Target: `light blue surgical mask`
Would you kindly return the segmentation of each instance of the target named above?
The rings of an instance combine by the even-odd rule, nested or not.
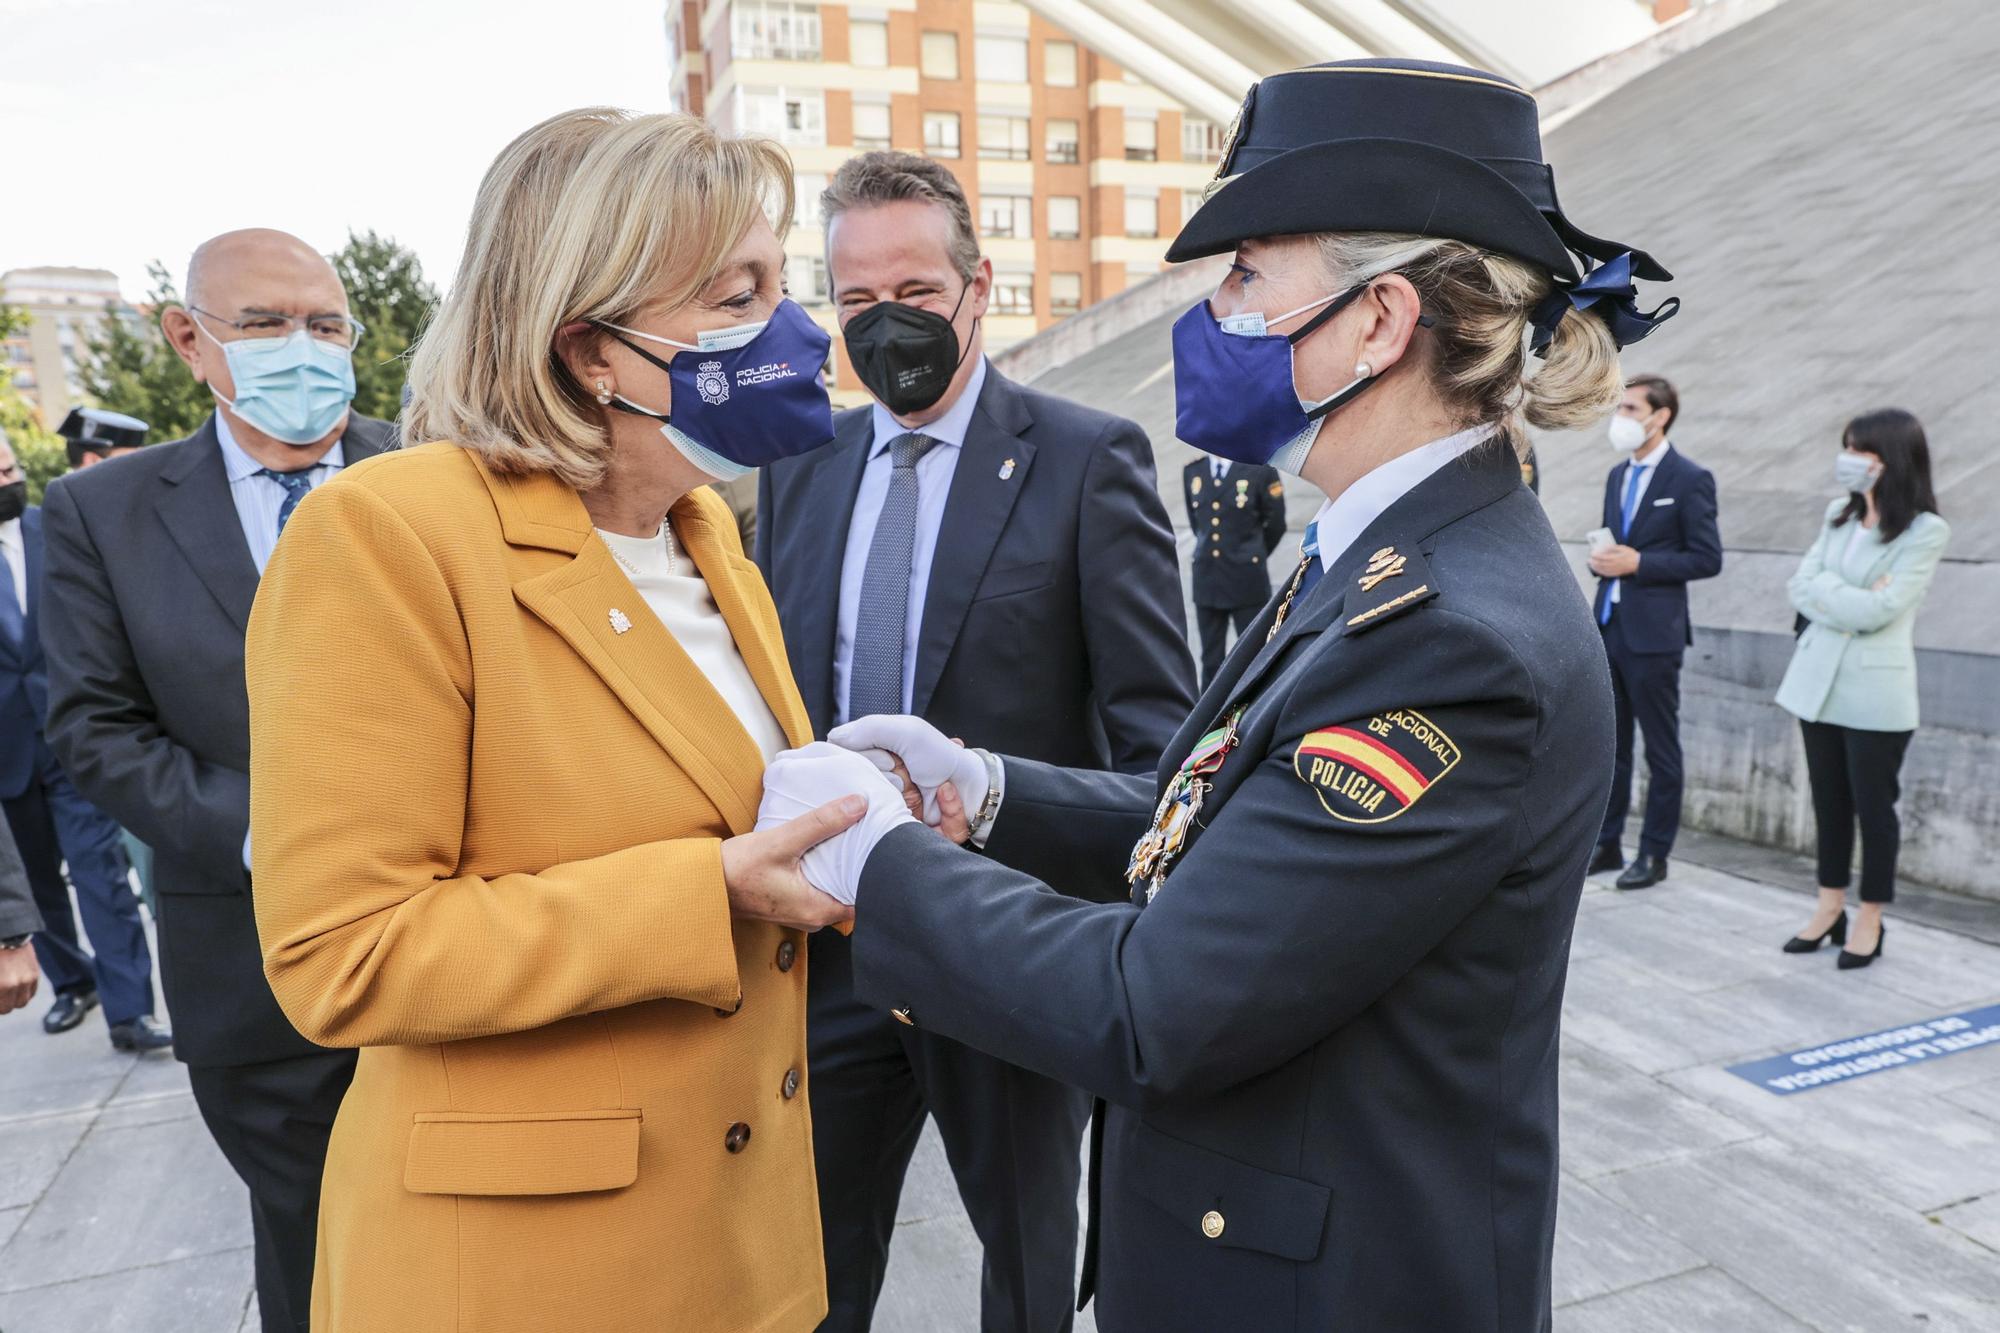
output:
[[[1837,483],[1851,493],[1865,494],[1873,489],[1878,475],[1871,459],[1858,454],[1844,451],[1836,456],[1834,471]]]
[[[330,433],[347,410],[356,391],[351,349],[315,337],[304,328],[282,338],[246,338],[224,343],[203,327],[200,317],[195,317],[196,326],[222,349],[236,390],[232,401],[210,387],[216,398],[249,424],[280,442],[301,447],[316,444]]]

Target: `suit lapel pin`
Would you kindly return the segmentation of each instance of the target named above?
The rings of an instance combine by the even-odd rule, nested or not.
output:
[[[1401,575],[1407,560],[1396,553],[1393,547],[1385,547],[1378,551],[1370,558],[1363,575],[1358,581],[1359,586],[1364,592],[1371,591],[1384,580]]]
[[[1016,459],[1008,458],[1003,463],[998,472],[999,480],[1010,480],[1016,469]]]
[[[614,607],[609,610],[609,623],[616,634],[622,635],[628,632],[632,627],[632,623],[628,616],[619,608]]]

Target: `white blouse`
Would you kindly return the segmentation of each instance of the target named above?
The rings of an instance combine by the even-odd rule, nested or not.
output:
[[[678,549],[669,524],[663,524],[659,535],[643,538],[596,530],[648,607],[724,699],[767,762],[790,744],[756,685],[707,584],[691,558]]]

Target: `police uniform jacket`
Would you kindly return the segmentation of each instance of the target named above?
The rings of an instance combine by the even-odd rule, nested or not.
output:
[[[1258,606],[1271,596],[1271,577],[1266,561],[1286,533],[1284,489],[1279,472],[1270,466],[1231,462],[1221,482],[1215,480],[1210,460],[1202,456],[1184,468],[1183,493],[1195,545],[1191,578],[1195,606],[1230,608]]]
[[[913,826],[887,835],[860,879],[854,940],[856,992],[925,1026],[1092,1090],[1103,1100],[1093,1134],[1092,1217],[1084,1281],[1106,1333],[1181,1328],[1427,1333],[1548,1328],[1556,1194],[1558,1023],[1571,925],[1609,787],[1613,713],[1606,661],[1588,610],[1512,452],[1494,441],[1445,466],[1382,512],[1264,643],[1276,603],[1244,637],[1162,760],[1162,783],[1218,719],[1243,704],[1239,742],[1218,771],[1183,854],[1148,905],[1123,900],[1126,853],[1151,820],[1154,781],[1006,760],[1005,799],[983,858]]]
[[[315,1331],[813,1330],[827,1310],[805,1075],[805,952],[801,933],[730,915],[720,841],[754,826],[764,757],[711,684],[634,591],[574,491],[547,475],[499,476],[467,449],[435,443],[350,466],[299,505],[260,587],[246,642],[257,921],[272,991],[301,1033],[323,1044],[363,1048],[326,1157],[311,1324]],[[776,614],[724,500],[702,487],[674,505],[673,528],[706,582],[761,695],[794,746],[812,737],[785,660]],[[323,686],[335,678],[368,682],[362,704]]]

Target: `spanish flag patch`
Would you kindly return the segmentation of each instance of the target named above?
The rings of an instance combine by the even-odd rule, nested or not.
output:
[[[1426,717],[1411,710],[1394,710],[1368,718],[1308,732],[1295,752],[1294,771],[1315,793],[1323,808],[1337,820],[1363,824],[1383,823],[1404,813],[1457,765],[1461,754],[1455,743]]]

